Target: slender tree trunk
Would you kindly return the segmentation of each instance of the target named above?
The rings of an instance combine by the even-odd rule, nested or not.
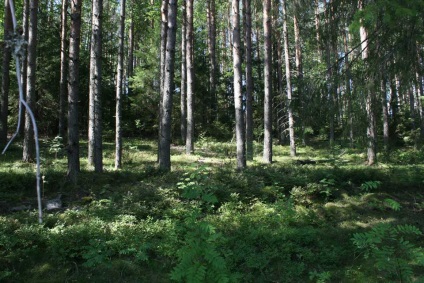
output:
[[[116,90],[116,101],[115,128],[115,169],[119,169],[122,168],[122,104],[123,82],[124,60],[124,44],[125,22],[125,9],[126,1],[122,0],[120,2],[120,15],[119,38],[119,43],[118,58],[117,67]]]
[[[247,160],[253,160],[253,96],[253,86],[252,63],[252,24],[251,5],[250,0],[243,0],[244,8],[245,12],[245,42],[246,78],[246,109],[245,113],[246,123],[246,156]]]
[[[264,4],[263,11],[264,42],[264,138],[263,161],[266,163],[272,163],[272,96],[272,56],[271,33],[271,0],[266,0],[262,3]]]
[[[277,125],[279,144],[283,145],[285,141],[284,124],[285,111],[284,107],[285,101],[283,85],[283,74],[282,70],[283,66],[282,59],[283,61],[283,48],[281,42],[281,35],[280,33],[277,37],[277,66],[278,88],[278,96],[279,96],[277,108]]]
[[[417,60],[418,60],[416,73],[416,77],[418,97],[417,97],[419,108],[420,117],[421,121],[420,126],[420,135],[422,140],[424,140],[424,102],[423,104],[424,91],[423,78],[422,71],[423,65],[421,53],[419,47],[417,47]]]
[[[383,133],[384,149],[387,151],[389,148],[389,120],[388,115],[387,98],[386,85],[387,83],[385,71],[385,68],[382,67],[381,74],[380,88],[381,94],[382,109],[383,119]]]
[[[180,107],[181,119],[180,123],[181,139],[184,144],[186,142],[187,126],[187,73],[186,56],[187,52],[186,43],[187,30],[186,29],[187,25],[186,2],[187,1],[183,1],[182,6],[182,13],[183,21],[182,19],[181,38],[182,38],[181,43],[181,92]]]
[[[166,67],[165,69],[166,63],[167,42],[168,22],[168,18],[169,0],[162,0],[161,9],[161,34],[160,57],[160,87],[159,110],[159,124],[158,155],[158,161],[160,164],[161,151],[160,153],[161,148],[161,144],[162,136],[162,131],[161,126],[162,128],[163,110],[164,106],[162,105],[164,97],[164,86],[166,74]]]
[[[67,25],[68,3],[69,0],[62,0],[61,21],[61,48],[60,79],[59,102],[59,130],[58,134],[61,138],[65,137],[66,128],[65,123],[66,123],[65,119],[66,115],[65,113],[66,109],[67,85],[67,62],[66,58],[67,46]]]
[[[163,87],[162,115],[160,128],[161,132],[160,137],[159,164],[160,169],[167,171],[170,171],[171,167],[170,153],[171,137],[171,122],[174,79],[175,52],[176,36],[177,0],[169,0],[168,19],[167,41],[166,44],[165,77]]]
[[[242,81],[241,55],[240,32],[240,21],[239,0],[232,0],[232,13],[231,18],[233,43],[232,47],[233,59],[234,87],[234,96],[236,127],[237,168],[240,171],[246,167],[245,138],[245,125],[243,109],[242,107],[243,99],[241,87]]]
[[[349,56],[347,55],[349,50],[349,36],[348,32],[344,32],[346,33],[343,33],[345,58],[344,57],[346,71],[345,80],[345,85],[347,100],[348,123],[349,129],[349,143],[351,148],[353,148],[354,144],[353,119],[353,111],[352,100],[353,100],[351,88],[351,74],[350,67]]]
[[[69,50],[69,67],[68,90],[68,146],[67,150],[68,154],[68,167],[67,176],[73,184],[76,184],[78,179],[78,174],[80,170],[79,147],[78,105],[79,95],[79,60],[81,33],[81,12],[82,0],[71,1],[71,12],[70,16],[71,20]]]
[[[128,54],[127,73],[127,78],[131,78],[133,76],[134,64],[134,27],[135,29],[134,22],[134,16],[132,8],[131,9],[131,16],[129,32],[128,39]],[[131,96],[132,92],[132,88],[133,87],[129,86],[128,91],[128,95]]]
[[[282,0],[283,22],[283,36],[284,42],[285,64],[286,75],[287,89],[287,105],[288,113],[289,127],[290,149],[290,154],[292,157],[296,156],[296,146],[295,142],[294,123],[294,118],[292,106],[292,97],[291,74],[290,62],[289,51],[289,41],[287,27],[286,1]]]
[[[207,22],[208,28],[208,42],[209,62],[210,66],[209,67],[209,90],[210,98],[211,106],[210,104],[211,114],[211,121],[215,121],[217,116],[217,107],[216,84],[217,69],[216,54],[216,33],[215,10],[215,0],[208,0],[207,15],[208,15],[207,19],[208,23]]]
[[[94,167],[95,172],[103,172],[102,143],[102,133],[101,100],[101,86],[102,82],[101,65],[102,37],[102,20],[103,0],[94,0],[92,7],[92,15],[90,59],[90,72],[89,95],[89,115],[88,138],[88,164]]]
[[[294,26],[295,46],[295,60],[297,72],[297,98],[300,102],[301,107],[300,108],[301,121],[302,137],[302,145],[306,145],[305,122],[305,100],[303,96],[303,63],[301,43],[300,31],[297,13],[296,10],[293,17]]]
[[[22,58],[21,76],[22,90],[23,94],[26,94],[27,90],[27,71],[28,65],[27,52],[28,54],[27,48],[24,48],[24,52]],[[24,4],[23,11],[23,37],[26,42],[28,42],[29,20],[29,0],[24,0],[23,3]],[[21,125],[19,131],[20,135],[24,135],[25,115],[25,111],[21,111]],[[18,102],[18,106],[19,104],[21,102]]]
[[[319,61],[322,56],[321,38],[320,35],[320,21],[319,14],[320,0],[314,0],[315,2],[314,9],[314,13],[315,19],[314,17],[315,23],[315,35],[317,44],[317,48],[319,56]]]
[[[187,13],[187,19],[186,17],[187,24],[186,45],[187,51],[186,55],[187,73],[187,125],[186,148],[186,154],[192,154],[194,151],[194,74],[194,63],[193,34],[193,0],[186,0],[187,5],[186,9]]]
[[[2,77],[1,86],[0,109],[0,147],[6,145],[7,139],[8,125],[7,125],[9,97],[10,81],[10,77],[9,73],[10,69],[11,53],[11,49],[4,44],[3,50],[2,63]],[[5,41],[9,39],[9,34],[13,33],[13,28],[10,8],[8,0],[5,0],[4,11],[4,32],[3,37]]]
[[[29,26],[28,49],[28,56],[27,81],[27,85],[26,102],[33,112],[35,113],[36,97],[35,87],[36,71],[36,56],[37,34],[37,20],[38,0],[30,1],[30,13]],[[32,126],[31,119],[28,111],[26,111],[25,126],[24,138],[23,147],[23,161],[28,162],[32,162],[35,157],[35,151],[34,130]]]

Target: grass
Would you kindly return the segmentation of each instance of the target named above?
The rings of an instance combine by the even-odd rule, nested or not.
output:
[[[44,224],[38,225],[35,209],[11,212],[12,207],[36,204],[34,166],[20,162],[21,148],[15,145],[0,160],[0,282],[146,282],[299,282],[422,282],[424,274],[422,244],[422,235],[408,236],[411,245],[404,249],[396,244],[404,240],[381,240],[382,250],[394,251],[384,257],[391,262],[382,264],[377,250],[361,248],[352,241],[355,234],[372,232],[383,224],[390,225],[392,233],[398,225],[411,225],[422,231],[424,226],[424,199],[423,152],[410,149],[395,150],[391,155],[379,156],[380,164],[371,168],[364,165],[365,157],[360,149],[309,147],[298,147],[298,158],[290,158],[288,146],[274,146],[274,164],[268,165],[262,164],[260,155],[261,145],[255,144],[256,156],[242,173],[236,171],[235,149],[232,144],[203,140],[196,144],[196,155],[186,156],[182,147],[172,146],[172,172],[165,173],[156,169],[156,145],[154,141],[128,140],[124,146],[123,170],[113,171],[113,143],[104,143],[104,173],[98,175],[88,169],[85,158],[81,158],[82,170],[77,188],[72,187],[65,179],[67,161],[62,152],[48,152],[52,145],[47,140],[42,143],[43,196],[46,200],[63,193],[64,209],[45,213]],[[297,160],[314,160],[314,164],[301,165]],[[82,143],[82,156],[86,155],[86,145]],[[400,272],[410,267],[412,274]],[[368,187],[363,184],[376,184]]]

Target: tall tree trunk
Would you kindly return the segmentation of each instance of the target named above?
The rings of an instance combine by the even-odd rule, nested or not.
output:
[[[193,34],[193,0],[186,0],[187,5],[186,9],[187,15],[186,19],[187,23],[186,46],[187,50],[186,54],[187,74],[187,124],[186,147],[186,154],[192,154],[194,150],[194,63]]]
[[[208,36],[208,42],[209,62],[210,66],[209,67],[209,91],[211,106],[210,104],[211,114],[211,121],[215,121],[217,116],[217,106],[216,83],[217,72],[216,51],[216,31],[215,8],[215,0],[208,0],[207,7],[207,14]]]
[[[301,43],[300,31],[297,13],[295,10],[293,18],[294,27],[295,45],[295,59],[297,74],[297,98],[300,102],[301,127],[302,131],[302,145],[306,145],[305,122],[306,117],[305,116],[305,100],[303,96],[303,63]]]
[[[27,48],[24,48],[24,50],[22,58],[21,57],[22,62],[21,73],[22,93],[26,95],[27,87],[27,70],[28,66],[27,53]],[[26,42],[28,42],[29,20],[29,0],[24,0],[23,3],[24,7],[23,8],[23,37]],[[24,135],[25,115],[25,111],[21,111],[21,125],[19,131],[20,135]],[[21,102],[18,102],[18,106],[19,104]]]
[[[165,77],[163,87],[163,95],[162,108],[163,106],[160,128],[161,132],[160,137],[159,166],[161,170],[170,171],[171,167],[170,153],[171,137],[171,122],[174,79],[175,52],[176,36],[177,0],[169,0],[168,17],[168,22],[165,63]]]
[[[252,24],[251,5],[250,0],[243,0],[245,17],[245,42],[246,78],[246,109],[245,113],[246,123],[246,156],[247,160],[253,160],[253,96],[253,87],[252,64]]]
[[[376,135],[376,120],[374,108],[375,102],[375,95],[373,89],[366,89],[366,101],[367,123],[367,142],[368,146],[367,151],[367,161],[368,165],[373,165],[377,162]],[[362,55],[362,59],[367,63],[368,53],[368,35],[367,31],[363,25],[361,20],[360,33],[361,47]],[[358,0],[358,6],[359,10],[363,10],[363,0]]]
[[[314,0],[315,2],[314,9],[314,13],[315,19],[314,17],[315,23],[315,30],[316,36],[315,34],[317,44],[317,48],[319,56],[319,61],[322,54],[321,42],[320,31],[320,21],[319,14],[320,4],[320,0]]]
[[[422,70],[423,66],[422,57],[421,52],[419,47],[417,47],[417,60],[416,75],[417,89],[418,95],[417,99],[419,103],[419,110],[421,122],[420,125],[420,134],[421,140],[424,140],[424,106],[423,99],[424,95],[423,74]]]
[[[102,143],[102,133],[101,100],[101,86],[102,82],[101,63],[102,39],[102,20],[103,0],[94,0],[92,6],[92,15],[90,59],[90,70],[89,93],[89,114],[88,137],[88,162],[90,166],[94,166],[95,172],[103,172]]]
[[[125,22],[125,9],[126,1],[122,0],[120,2],[120,23],[118,35],[119,35],[119,43],[118,58],[117,67],[116,90],[116,97],[115,132],[115,169],[120,169],[122,166],[122,96],[123,90],[124,56],[124,44]]]
[[[9,73],[10,69],[11,53],[11,49],[4,44],[3,48],[2,65],[2,77],[1,86],[0,109],[0,147],[6,145],[7,139],[8,125],[7,125],[9,97],[10,81],[10,77]],[[5,0],[4,11],[4,33],[3,35],[4,41],[8,40],[10,35],[13,31],[12,19],[11,12],[8,0]]]
[[[160,56],[160,86],[159,109],[159,124],[158,131],[159,129],[158,150],[158,162],[160,163],[161,154],[160,150],[161,150],[162,128],[163,110],[164,106],[162,105],[164,97],[164,86],[166,74],[166,67],[165,69],[166,63],[167,44],[168,22],[168,18],[169,0],[162,0],[161,9],[161,33]]]
[[[134,16],[133,7],[131,7],[131,17],[129,30],[128,41],[128,54],[127,73],[127,77],[128,79],[132,77],[133,76],[134,66],[134,27],[135,29],[134,20]],[[128,89],[128,94],[130,97],[132,93],[132,89],[131,84]]]
[[[241,55],[240,32],[240,21],[239,0],[232,0],[232,13],[231,18],[232,32],[233,46],[232,44],[233,62],[233,70],[234,76],[233,81],[235,112],[235,118],[236,134],[237,168],[239,170],[243,170],[246,166],[245,139],[245,125],[243,109],[242,102],[243,104],[243,99],[241,87],[242,81]]]
[[[262,3],[264,4],[263,11],[264,44],[264,138],[263,161],[266,163],[272,163],[272,96],[272,56],[271,33],[271,0],[266,0]]]
[[[67,25],[68,3],[69,0],[62,0],[61,21],[61,39],[60,76],[59,104],[59,129],[58,134],[61,138],[65,137],[66,128],[65,123],[65,119],[67,88],[67,62],[66,58],[67,44]]]
[[[33,112],[35,113],[36,97],[35,87],[36,77],[36,56],[37,34],[37,20],[38,0],[30,1],[30,13],[29,26],[28,49],[28,54],[27,83],[26,102]],[[32,162],[35,157],[35,151],[34,130],[32,126],[30,114],[26,111],[25,123],[25,127],[23,147],[23,161],[28,162]]]
[[[349,129],[349,143],[351,148],[353,148],[354,144],[353,120],[353,105],[352,107],[353,100],[351,88],[351,75],[349,58],[348,54],[349,50],[349,36],[348,31],[343,33],[344,45],[344,51],[345,55],[344,60],[346,70],[345,79],[345,85],[347,100],[348,123]]]
[[[291,74],[290,62],[289,51],[289,41],[287,27],[287,22],[286,1],[282,0],[283,24],[283,36],[284,42],[285,64],[286,77],[287,87],[287,105],[288,113],[289,127],[290,149],[290,154],[292,157],[296,156],[296,146],[295,142],[294,123],[294,118],[292,106],[292,97]]]
[[[383,133],[384,149],[387,151],[389,147],[389,120],[388,116],[387,97],[386,86],[387,82],[386,78],[385,69],[383,66],[381,69],[381,79],[380,83],[381,99],[382,104],[383,124]]]
[[[80,170],[79,147],[78,102],[79,98],[79,70],[81,30],[81,12],[82,0],[71,1],[71,12],[70,16],[71,20],[70,32],[69,55],[69,67],[68,90],[68,146],[67,150],[68,154],[68,167],[67,176],[73,184],[76,184],[78,179],[78,174]]]

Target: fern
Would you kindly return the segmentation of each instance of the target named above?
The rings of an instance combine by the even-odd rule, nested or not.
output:
[[[392,199],[388,198],[383,201],[389,206],[389,207],[395,211],[399,211],[401,209],[401,205],[396,201]]]
[[[381,185],[381,181],[367,181],[362,184],[361,183],[360,189],[364,192],[369,192],[377,189]]]

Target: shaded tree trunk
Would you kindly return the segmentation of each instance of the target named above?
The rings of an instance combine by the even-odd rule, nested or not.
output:
[[[351,74],[350,67],[349,56],[347,55],[349,51],[349,36],[348,32],[344,32],[346,33],[343,33],[344,45],[345,59],[344,57],[346,71],[345,78],[345,85],[347,100],[347,104],[349,135],[349,143],[351,148],[353,148],[354,144],[353,117],[353,105],[352,107],[353,100],[351,88]]]
[[[175,50],[176,36],[177,0],[169,0],[168,17],[168,23],[166,47],[165,74],[163,86],[162,114],[160,128],[161,132],[160,137],[159,166],[161,170],[170,171],[171,167],[170,153],[171,137],[171,125],[172,105],[174,81]]]
[[[241,87],[242,81],[241,57],[240,34],[240,23],[239,0],[232,0],[232,13],[231,18],[232,32],[233,46],[232,44],[233,62],[233,70],[234,76],[233,81],[235,112],[235,120],[236,134],[237,168],[239,170],[243,170],[246,166],[245,143],[245,125],[243,109],[242,107],[243,99]]]
[[[1,86],[0,109],[0,147],[6,145],[7,141],[7,137],[8,127],[7,123],[8,113],[9,95],[10,85],[10,74],[9,76],[10,69],[11,53],[11,49],[5,45],[4,45],[2,49],[3,53],[2,60],[2,77]],[[8,40],[10,35],[13,31],[12,18],[9,4],[9,0],[5,0],[4,11],[4,32],[3,37],[4,41]]]
[[[115,169],[120,169],[122,166],[122,96],[123,90],[124,56],[124,44],[125,22],[125,11],[126,1],[122,0],[120,2],[120,23],[118,35],[119,35],[119,43],[118,58],[117,67],[116,90],[116,101],[115,124]]]
[[[292,106],[292,97],[291,74],[290,62],[289,51],[289,41],[287,27],[287,21],[286,2],[287,1],[283,0],[282,4],[283,18],[283,39],[284,43],[285,65],[286,76],[287,88],[287,102],[288,116],[289,128],[290,150],[290,154],[292,157],[296,156],[296,146],[295,142],[294,123],[294,118]]]
[[[183,1],[182,6],[182,13],[183,21],[182,19],[181,39],[182,37],[181,44],[181,87],[180,107],[181,119],[180,123],[181,139],[184,144],[186,142],[187,126],[187,97],[186,99],[187,91],[187,80],[186,57],[186,27],[187,23],[186,18],[186,1]]]
[[[76,184],[78,179],[78,174],[80,170],[79,147],[79,128],[78,123],[79,115],[78,111],[79,89],[79,70],[81,30],[81,12],[82,0],[71,1],[71,12],[70,16],[71,20],[70,32],[69,55],[69,66],[68,89],[68,146],[67,150],[68,154],[68,168],[67,175],[70,181],[74,184]]]
[[[244,7],[245,21],[245,42],[246,78],[246,109],[245,113],[246,123],[246,156],[247,160],[253,160],[253,96],[253,87],[252,64],[252,24],[251,5],[250,0],[243,0]]]
[[[58,135],[65,138],[66,126],[65,127],[66,120],[66,113],[65,115],[66,107],[67,85],[67,60],[66,56],[67,48],[67,25],[68,3],[69,0],[62,0],[61,21],[61,37],[60,70],[60,78],[59,101],[59,124]]]
[[[27,89],[27,70],[28,66],[27,53],[27,48],[24,48],[24,52],[22,57],[21,78],[22,88],[22,92],[25,96]],[[29,0],[24,0],[23,15],[23,37],[26,42],[28,42],[29,19]],[[19,131],[20,135],[24,135],[25,115],[25,111],[21,111],[21,125]],[[19,106],[19,101],[18,104]]]
[[[300,103],[300,114],[301,118],[302,144],[306,145],[305,122],[306,117],[304,116],[305,110],[305,100],[303,97],[303,63],[301,43],[299,23],[298,20],[297,11],[295,10],[293,18],[294,27],[295,45],[295,60],[297,72],[297,98]]]
[[[217,69],[216,54],[216,32],[215,9],[215,0],[208,0],[207,7],[207,14],[208,36],[208,41],[209,63],[209,86],[210,104],[211,114],[210,120],[215,122],[217,115],[217,107],[216,84]]]
[[[187,74],[187,124],[186,147],[186,154],[192,154],[194,151],[194,75],[194,65],[193,28],[193,0],[186,0],[187,5],[186,9],[187,15],[186,19],[187,23],[186,46],[187,50],[186,54]]]
[[[95,172],[103,172],[102,143],[102,136],[101,89],[102,82],[101,63],[102,39],[102,20],[103,0],[94,0],[92,7],[91,45],[90,52],[90,69],[89,92],[89,115],[88,138],[88,162],[90,166],[94,166]]]
[[[37,34],[37,20],[38,0],[30,1],[29,25],[28,42],[28,54],[27,83],[26,102],[33,112],[35,113],[36,97],[36,91],[35,87],[36,77],[36,56]],[[30,114],[26,110],[25,121],[25,126],[23,148],[23,161],[28,162],[32,162],[35,157],[35,151],[34,130],[32,126]]]
[[[262,3],[264,4],[263,11],[264,42],[264,138],[263,161],[266,163],[272,163],[272,96],[272,56],[271,33],[271,0],[266,0]]]

